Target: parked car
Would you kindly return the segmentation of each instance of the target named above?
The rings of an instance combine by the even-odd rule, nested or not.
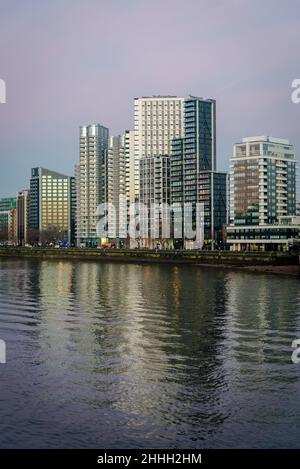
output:
[[[116,248],[116,244],[114,243],[106,243],[101,246],[101,247],[105,249],[112,249]]]

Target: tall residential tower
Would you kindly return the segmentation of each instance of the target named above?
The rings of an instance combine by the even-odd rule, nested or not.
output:
[[[196,214],[199,204],[203,204],[204,230],[204,241],[212,247],[215,241],[220,242],[222,238],[222,229],[226,222],[226,212],[227,202],[226,198],[227,184],[227,178],[226,173],[216,172],[216,102],[212,99],[206,99],[190,96],[184,103],[184,137],[179,139],[173,139],[172,144],[171,167],[171,203],[177,205],[177,210],[183,212],[185,204],[190,204],[189,208],[184,210],[191,210],[191,217],[195,226]],[[179,240],[177,246],[196,247],[192,240]]]
[[[184,102],[184,98],[173,96],[158,96],[136,98],[134,104],[134,147],[136,180],[139,180],[139,192],[138,197],[141,204],[149,209],[149,219],[150,223],[156,223],[158,230],[161,224],[161,215],[158,210],[156,214],[150,208],[151,204],[161,205],[170,201],[170,189],[169,185],[170,177],[170,164],[169,160],[171,153],[172,139],[183,137],[184,119],[183,112]],[[154,235],[149,232],[147,238],[141,242],[150,247],[156,244],[156,239],[163,237],[158,232]],[[145,227],[145,217],[144,214],[142,223]]]
[[[296,215],[296,162],[294,148],[288,140],[266,136],[257,136],[259,137],[243,138],[243,142],[233,145],[233,155],[230,162],[230,225],[227,229],[227,235],[228,243],[236,249],[249,248],[253,245],[263,248],[268,247],[274,249],[280,244],[280,238],[284,239],[285,235],[278,231],[282,229],[277,226],[290,217]]]
[[[100,203],[104,202],[105,194],[104,176],[105,172],[105,158],[108,147],[109,129],[99,124],[93,124],[80,127],[80,162],[76,169],[76,188],[78,204],[76,215],[76,231],[77,245],[94,246],[98,245],[98,239],[96,231],[97,218],[96,213],[97,208]]]
[[[127,237],[127,210],[126,187],[126,162],[125,139],[125,135],[119,135],[109,137],[109,144],[107,154],[105,158],[104,187],[105,185],[104,192],[105,202],[109,204],[108,207],[107,217],[108,223],[108,237],[110,241],[115,241],[118,247],[120,244],[120,238],[123,239]]]
[[[37,241],[45,243],[54,242],[69,242],[70,244],[74,242],[74,228],[75,186],[75,179],[71,177],[43,168],[40,167],[31,169],[30,190],[29,227],[27,236],[30,242]]]
[[[29,219],[30,201],[30,191],[26,189],[24,190],[18,191],[17,196],[17,241],[18,245],[23,246],[27,244],[28,238]]]

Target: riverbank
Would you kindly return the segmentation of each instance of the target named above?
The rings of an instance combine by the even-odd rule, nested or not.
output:
[[[66,249],[62,248],[58,249],[50,248],[28,248],[6,247],[0,249],[0,257],[52,259],[75,259],[101,261],[106,261],[140,263],[164,263],[181,264],[179,263],[216,267],[223,267],[245,269],[253,271],[285,274],[290,275],[299,275],[299,255],[279,252],[243,252],[221,251],[166,251],[115,249],[87,249],[72,248]]]

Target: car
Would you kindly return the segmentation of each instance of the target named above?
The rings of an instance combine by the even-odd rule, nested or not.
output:
[[[104,245],[103,243],[101,247],[104,249],[112,249],[116,248],[116,244],[114,243],[105,243]]]

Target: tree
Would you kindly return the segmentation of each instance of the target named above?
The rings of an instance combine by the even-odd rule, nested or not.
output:
[[[40,237],[40,242],[43,244],[58,244],[63,241],[64,241],[65,237],[65,231],[64,231],[59,227],[55,226],[51,226],[41,232]]]
[[[1,226],[0,229],[0,242],[7,242],[8,240],[8,233],[7,229],[4,228],[6,227]]]
[[[32,228],[28,228],[27,235],[27,242],[30,244],[36,244],[39,242],[40,234],[38,229]]]

